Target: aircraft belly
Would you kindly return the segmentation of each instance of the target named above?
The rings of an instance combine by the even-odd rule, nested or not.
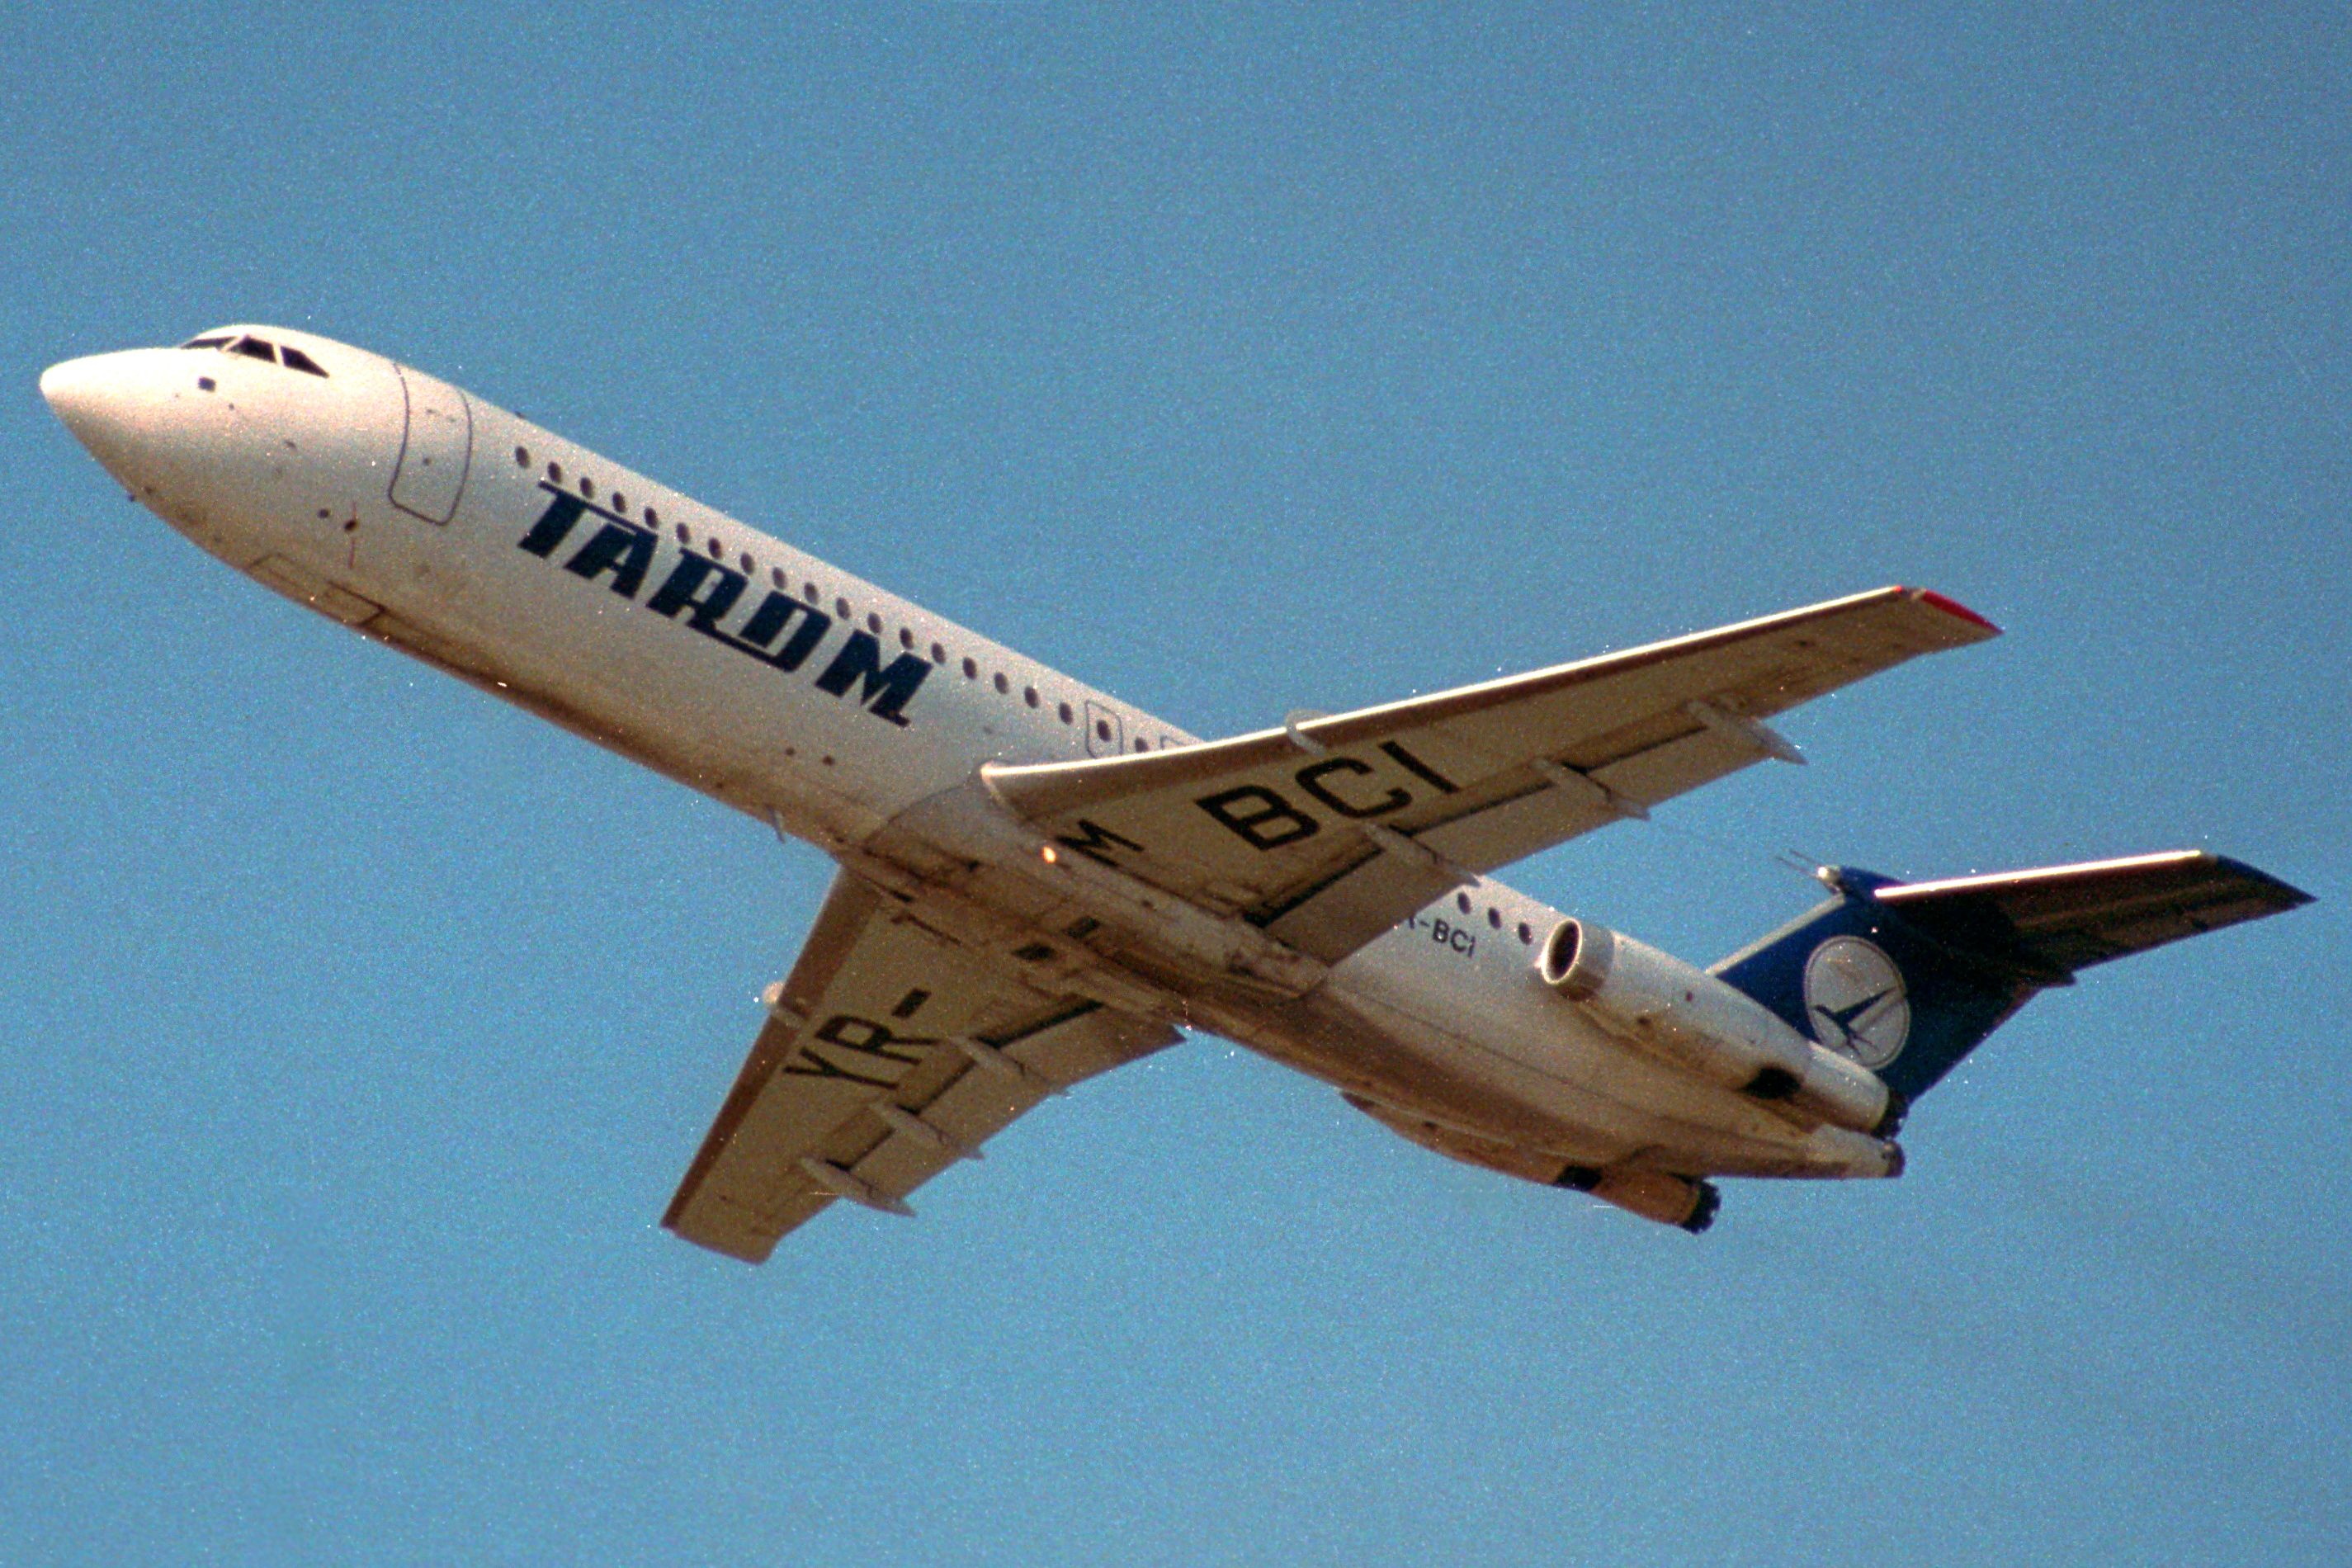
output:
[[[1540,984],[1526,949],[1507,936],[1483,955],[1471,944],[1433,941],[1421,916],[1329,971],[1300,971],[1286,989],[1286,971],[1251,945],[1266,940],[1237,919],[1214,917],[1184,900],[1153,897],[1079,847],[1027,836],[982,785],[968,784],[919,803],[873,837],[852,861],[937,922],[1025,965],[1032,984],[1095,995],[1104,984],[1139,985],[1169,1017],[1213,1031],[1357,1096],[1584,1163],[1616,1164],[1648,1157],[1674,1169],[1726,1170],[1803,1164],[1805,1130],[1633,1051],[1596,1029]]]
[[[370,630],[409,651],[452,668],[499,696],[722,802],[769,821],[781,812],[789,831],[822,841],[859,837],[877,822],[850,792],[844,753],[855,755],[855,737],[840,735],[823,711],[802,712],[693,649],[646,648],[667,628],[565,617],[513,585],[488,578],[461,595],[444,586],[428,595],[412,595]]]
[[[1632,1051],[1550,1001],[1533,975],[1498,960],[1493,973],[1451,972],[1425,943],[1383,940],[1335,970],[1328,984],[1295,1004],[1224,1020],[1242,1043],[1343,1089],[1468,1131],[1590,1163],[1648,1163],[1659,1169],[1785,1174],[1818,1163],[1805,1149],[1808,1131]]]

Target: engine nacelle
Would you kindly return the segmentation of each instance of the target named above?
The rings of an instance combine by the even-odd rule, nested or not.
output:
[[[1541,979],[1601,1027],[1703,1079],[1843,1127],[1878,1136],[1891,1135],[1902,1118],[1903,1101],[1874,1072],[1804,1037],[1745,993],[1669,954],[1593,922],[1568,919],[1553,931],[1538,952]]]

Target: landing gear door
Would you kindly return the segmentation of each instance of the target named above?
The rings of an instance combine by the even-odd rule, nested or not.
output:
[[[1105,757],[1120,755],[1124,749],[1123,726],[1120,714],[1089,699],[1085,704],[1086,742],[1089,756]]]
[[[404,401],[404,431],[390,487],[390,500],[395,507],[434,524],[446,524],[455,514],[469,467],[472,433],[469,402],[460,390],[403,365],[397,367]]]

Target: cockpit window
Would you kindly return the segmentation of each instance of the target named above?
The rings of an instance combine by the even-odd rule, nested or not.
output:
[[[215,333],[193,338],[179,346],[184,349],[216,349],[254,358],[268,363],[282,363],[285,367],[325,379],[330,373],[307,353],[291,345],[273,345],[269,341],[247,334]]]

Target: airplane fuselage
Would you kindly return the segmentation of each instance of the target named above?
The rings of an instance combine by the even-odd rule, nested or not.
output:
[[[1884,1143],[1797,1118],[1674,1070],[1591,1022],[1538,978],[1535,956],[1562,914],[1491,879],[1462,888],[1329,966],[1287,951],[1242,919],[1160,898],[1100,858],[1040,837],[992,799],[982,767],[1127,754],[1194,743],[1194,736],[485,402],[380,356],[296,331],[223,328],[208,348],[141,350],[68,363],[43,381],[58,412],[133,496],[212,554],[276,591],[823,849],[953,943],[1000,956],[1042,994],[1077,996],[1217,1033],[1339,1088],[1401,1131],[1474,1159],[1488,1141],[1585,1164],[1814,1177],[1891,1173]],[[1339,826],[1447,786],[1442,773],[1403,747],[1339,768],[1305,752],[1278,807],[1289,819]],[[227,348],[247,337],[293,349],[324,374]],[[1269,806],[1252,805],[1223,820],[1237,835],[1266,834]]]

